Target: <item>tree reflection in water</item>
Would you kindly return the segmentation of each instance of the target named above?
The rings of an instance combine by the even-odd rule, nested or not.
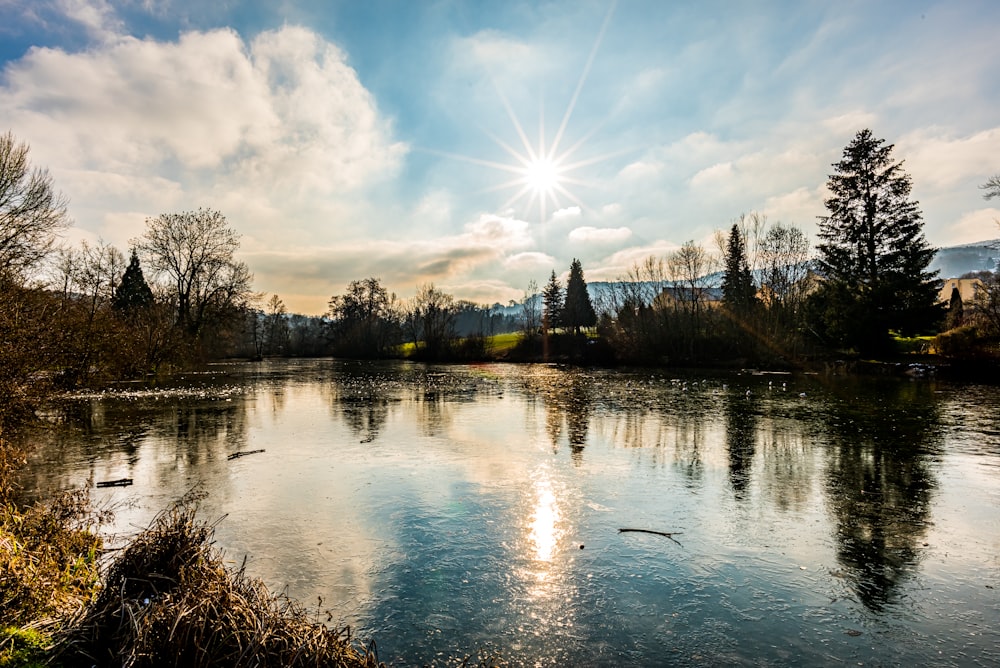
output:
[[[738,394],[731,394],[726,404],[726,442],[729,466],[729,480],[735,497],[738,501],[742,501],[750,481],[757,436],[757,416],[749,398]]]
[[[830,408],[828,436],[828,498],[836,528],[837,558],[847,571],[856,594],[865,606],[876,612],[893,602],[896,589],[914,570],[920,556],[920,547],[928,527],[931,498],[936,482],[929,464],[940,445],[940,421],[932,385],[881,383],[865,386],[859,383],[838,387],[840,398],[834,399]],[[855,390],[852,396],[843,391]]]

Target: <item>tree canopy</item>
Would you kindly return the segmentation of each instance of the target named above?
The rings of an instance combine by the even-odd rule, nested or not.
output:
[[[824,202],[829,215],[819,218],[818,266],[826,281],[814,299],[818,319],[824,324],[832,343],[867,352],[876,352],[888,345],[888,330],[912,334],[934,324],[938,318],[936,273],[927,270],[935,252],[924,239],[922,216],[917,202],[911,199],[912,178],[902,170],[902,162],[892,159],[893,146],[864,129],[848,144],[828,181],[831,196]]]
[[[112,300],[112,306],[116,311],[127,314],[152,305],[154,298],[152,291],[145,279],[142,271],[137,253],[133,249],[128,265]]]
[[[244,306],[250,294],[252,275],[246,265],[234,257],[240,246],[240,235],[229,226],[223,213],[209,209],[200,209],[196,211],[160,215],[146,221],[147,228],[136,248],[144,254],[149,264],[156,272],[167,276],[176,308],[177,324],[193,335],[200,334],[205,324]]]
[[[736,313],[745,313],[752,308],[756,300],[756,290],[747,260],[745,240],[738,224],[734,223],[727,238],[724,260],[724,271],[722,283],[723,302],[730,311]]]
[[[564,306],[563,301],[563,290],[554,270],[553,270],[542,294],[543,306],[543,328],[548,331],[560,326],[561,324]]]
[[[49,253],[60,230],[69,224],[66,211],[67,201],[62,195],[54,191],[51,178],[47,170],[30,166],[27,143],[17,143],[11,131],[0,136],[0,275],[8,276],[13,273],[20,273],[36,264]]]
[[[575,333],[579,333],[580,327],[590,327],[596,324],[596,315],[588,293],[581,262],[575,257],[571,264],[566,289],[561,321],[563,326],[573,328]]]

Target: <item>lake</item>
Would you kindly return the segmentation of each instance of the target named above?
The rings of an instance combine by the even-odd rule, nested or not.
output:
[[[380,659],[397,665],[440,664],[495,652],[511,665],[997,665],[1000,651],[1000,388],[927,379],[851,378],[812,375],[606,370],[503,364],[448,366],[322,359],[215,364],[157,387],[132,386],[69,398],[45,414],[53,426],[38,433],[23,484],[34,495],[128,477],[134,486],[92,490],[97,504],[116,508],[115,535],[133,533],[190,489],[203,489],[202,517],[217,524],[216,542],[231,562],[315,610],[317,619],[351,626],[356,637],[376,641]],[[230,461],[230,454],[264,449]]]

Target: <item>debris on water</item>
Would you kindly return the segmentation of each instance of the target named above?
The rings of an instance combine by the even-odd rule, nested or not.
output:
[[[256,449],[258,450],[244,451],[240,451],[230,454],[227,458],[228,460],[232,460],[248,455],[266,452],[264,449]]]
[[[863,635],[863,632],[859,630],[853,629],[849,629],[845,631],[845,634],[852,637],[857,637]]]
[[[133,483],[133,479],[129,478],[122,478],[117,480],[101,481],[96,483],[96,487],[100,488],[115,487],[120,487],[131,486]]]

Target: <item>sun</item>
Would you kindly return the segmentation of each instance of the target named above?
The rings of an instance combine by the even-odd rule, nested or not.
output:
[[[555,161],[545,158],[537,158],[527,162],[523,169],[523,183],[535,196],[552,195],[561,185],[560,165]]]
[[[532,141],[502,90],[497,86],[497,93],[519,141],[508,142],[489,131],[483,130],[507,156],[507,161],[481,159],[459,154],[437,151],[430,152],[502,171],[510,175],[509,179],[486,188],[482,192],[513,190],[514,194],[498,209],[504,212],[521,203],[524,213],[537,206],[538,223],[547,223],[549,214],[571,204],[582,210],[585,206],[575,192],[576,187],[593,188],[601,184],[579,178],[575,171],[631,151],[631,149],[619,149],[606,154],[581,159],[574,156],[600,125],[568,147],[567,127],[613,14],[616,2],[612,2],[605,17],[555,135],[547,142],[544,113],[539,114],[537,141]]]

